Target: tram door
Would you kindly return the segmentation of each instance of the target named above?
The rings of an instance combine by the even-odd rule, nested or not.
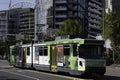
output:
[[[63,62],[64,64],[63,59],[64,59],[63,52],[63,46],[62,45],[58,45],[57,48],[57,65],[59,66],[63,66]]]
[[[22,59],[22,67],[26,67],[26,48],[23,48]]]
[[[50,54],[51,66],[50,64],[51,71],[56,72],[57,70],[57,51],[56,46],[51,46],[50,49]]]

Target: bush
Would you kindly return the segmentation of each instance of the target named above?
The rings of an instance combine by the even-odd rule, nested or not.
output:
[[[106,55],[106,65],[108,66],[112,64],[113,64],[113,59],[114,58],[110,57],[110,55]]]
[[[120,64],[120,54],[117,54],[117,57],[115,61],[116,64]]]
[[[114,53],[115,51],[115,62],[116,64],[120,64],[120,47],[118,46],[117,46],[113,49],[115,49]]]

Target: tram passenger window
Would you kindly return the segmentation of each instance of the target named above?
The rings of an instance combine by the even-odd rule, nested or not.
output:
[[[75,43],[73,46],[73,56],[77,56],[77,45]]]
[[[21,57],[23,52],[23,48],[19,48],[18,53],[17,54]]]
[[[47,56],[47,47],[44,47],[44,56]]]
[[[27,47],[27,54],[29,57],[30,53],[30,49],[31,48]]]
[[[43,54],[43,50],[42,52],[43,47],[40,47],[39,50],[39,55],[42,56]]]
[[[70,56],[70,50],[69,46],[64,46],[64,55],[68,56],[69,54]]]

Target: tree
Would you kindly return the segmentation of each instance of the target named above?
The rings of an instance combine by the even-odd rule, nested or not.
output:
[[[59,29],[58,35],[61,35],[59,36],[64,35],[76,35],[84,33],[83,32],[83,28],[79,22],[78,24],[78,21],[72,19],[69,19],[65,20],[63,25],[60,26],[60,31]]]
[[[104,35],[105,39],[110,38],[111,40],[111,35],[113,32],[113,26],[114,26],[117,19],[116,20],[115,13],[111,12],[109,14],[105,14],[104,25],[105,26],[104,29]]]
[[[104,23],[105,21],[105,26],[104,30],[105,34],[104,33],[105,39],[109,38],[112,42],[113,44],[114,42],[113,49],[114,47],[115,57],[115,61],[118,63],[120,63],[120,18],[117,16],[116,16],[115,12],[110,12],[109,14],[105,14],[105,18],[104,21],[105,19]]]

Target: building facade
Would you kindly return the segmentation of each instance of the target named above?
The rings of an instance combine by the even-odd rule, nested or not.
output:
[[[105,12],[108,13],[112,11],[112,0],[106,0],[105,3]]]
[[[7,10],[3,10],[1,11],[0,12],[0,40],[5,40],[6,37],[7,39],[8,27],[8,11]]]
[[[8,10],[9,12],[9,18],[8,22],[9,26],[8,27],[8,31],[9,35],[7,35],[11,38],[14,38],[12,37],[19,39],[19,38],[24,36],[25,41],[26,40],[30,40],[34,39],[34,9],[32,8],[15,8]]]
[[[120,0],[106,0],[105,3],[105,5],[106,13],[113,12],[115,12],[117,16],[120,16]]]
[[[115,12],[117,16],[120,16],[120,0],[112,0],[112,8],[113,12]]]
[[[37,22],[36,20],[37,27],[45,27],[52,28],[57,29],[55,28],[59,29],[60,25],[64,23],[64,20],[68,19],[71,18],[69,19],[74,19],[78,21],[83,25],[84,33],[86,38],[93,38],[99,34],[100,34],[102,30],[100,28],[100,21],[102,18],[103,4],[102,0],[36,0],[36,14],[37,12],[36,18]]]
[[[101,20],[103,15],[104,5],[104,0],[86,0],[87,2],[85,3],[88,3],[86,7],[88,11],[87,16],[88,14],[88,23],[85,24],[87,24],[87,28],[86,26],[88,33],[88,35],[86,36],[93,38],[98,35],[101,34],[102,30],[101,29],[102,25],[101,27]]]
[[[10,38],[12,35],[11,34],[18,34],[19,33],[20,19],[20,14],[21,8],[12,8],[14,9],[9,9],[8,12],[9,12],[8,21],[8,32],[10,35],[9,34]],[[13,35],[13,36],[14,36],[15,35]]]
[[[27,40],[31,40],[34,39],[34,21],[35,23],[34,18],[34,9],[32,8],[24,8],[26,9],[22,9],[20,12],[20,22],[19,33],[25,35],[25,39]]]

